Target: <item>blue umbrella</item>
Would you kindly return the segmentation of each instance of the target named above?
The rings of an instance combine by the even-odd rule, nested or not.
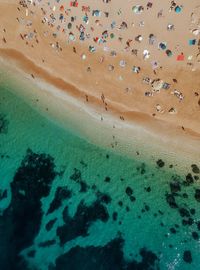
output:
[[[176,13],[180,13],[182,10],[183,9],[179,6],[176,6],[175,11]]]

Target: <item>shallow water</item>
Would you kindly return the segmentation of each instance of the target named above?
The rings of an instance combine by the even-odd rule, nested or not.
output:
[[[200,208],[200,192],[198,188],[199,166],[191,167],[190,175],[176,175],[174,168],[167,168],[164,162],[160,161],[153,166],[105,150],[90,144],[69,131],[64,130],[51,122],[34,110],[19,97],[14,95],[11,90],[8,82],[1,82],[0,89],[0,209],[0,269],[82,269],[86,270],[95,269],[109,270],[126,269],[198,269],[200,262],[199,254],[200,250]]]

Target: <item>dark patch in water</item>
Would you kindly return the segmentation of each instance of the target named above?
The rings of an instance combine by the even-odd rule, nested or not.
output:
[[[144,207],[147,212],[150,210],[150,207],[146,204],[145,203]]]
[[[50,191],[51,184],[57,173],[55,171],[54,159],[50,156],[45,154],[37,154],[28,149],[26,155],[17,171],[11,184],[11,191],[12,195],[11,202],[8,208],[4,211],[3,215],[0,219],[1,248],[3,248],[0,253],[0,269],[27,269],[23,260],[19,254],[23,249],[31,245],[40,228],[42,216],[43,214],[41,206],[41,198],[48,196]]]
[[[35,255],[36,251],[34,250],[32,250],[28,252],[27,255],[29,257],[33,258]]]
[[[172,227],[171,229],[170,227],[170,231],[172,234],[176,234],[176,229]]]
[[[87,192],[89,187],[86,182],[85,183],[82,179],[79,183],[80,185],[80,192],[83,193]]]
[[[188,186],[192,184],[194,181],[194,180],[191,174],[189,173],[188,173],[185,178],[184,184]]]
[[[190,217],[190,213],[187,209],[183,208],[179,208],[179,212],[181,217]]]
[[[183,195],[183,198],[187,199],[188,198],[188,194],[187,193],[183,193],[182,197]]]
[[[122,250],[123,248],[124,240],[120,238],[116,238],[104,246],[100,246],[96,247],[92,246],[84,247],[77,246],[73,248],[68,252],[60,256],[56,261],[56,265],[54,270],[67,270],[65,269],[76,270],[84,269],[91,270],[93,269],[98,270],[146,270],[159,269],[158,264],[158,257],[153,252],[149,251],[144,248],[140,250],[141,261],[140,262],[133,260],[129,262],[125,261]]]
[[[192,232],[192,236],[194,240],[199,240],[199,236],[197,232],[193,231],[195,232]]]
[[[137,171],[140,172],[141,175],[145,174],[146,170],[145,167],[146,167],[145,163],[142,163],[140,166],[136,167]]]
[[[195,215],[196,211],[193,207],[191,210],[190,208],[190,213],[191,215]]]
[[[149,186],[150,187],[145,187],[145,191],[147,192],[151,192],[151,187]]]
[[[156,160],[158,161],[156,162],[159,168],[160,166],[160,168],[164,167],[165,164],[163,160],[162,159],[158,159],[160,160]]]
[[[57,219],[58,218],[53,218],[55,219],[50,220],[46,225],[45,227],[47,231],[50,231],[55,223]]]
[[[2,156],[0,156],[3,160],[3,158],[8,158],[6,159],[10,158],[10,156],[5,154],[0,154]]]
[[[92,190],[96,190],[97,188],[97,187],[94,183],[91,187]]]
[[[71,191],[66,187],[57,187],[53,201],[51,203],[49,208],[47,212],[47,215],[53,212],[61,206],[63,201],[71,197]]]
[[[84,182],[82,178],[81,171],[79,169],[75,168],[74,167],[74,172],[70,177],[71,180],[75,181],[75,182],[80,184],[80,192],[87,192],[87,191],[89,187],[85,181]]]
[[[121,201],[119,201],[118,204],[121,208],[123,206],[123,202]]]
[[[113,212],[112,217],[114,222],[115,221],[116,221],[118,217],[118,213],[117,212]]]
[[[79,182],[81,179],[81,171],[76,168],[74,168],[74,172],[70,177],[70,179],[76,182]]]
[[[177,208],[178,206],[176,202],[175,197],[173,194],[168,194],[167,192],[166,196],[166,200],[170,207],[173,208]]]
[[[132,188],[128,186],[125,191],[128,196],[131,196],[133,193],[133,189]]]
[[[44,242],[39,243],[39,247],[48,247],[55,244],[56,242],[54,239],[52,240],[48,240]]]
[[[192,256],[191,251],[187,250],[185,252],[184,250],[183,259],[186,263],[192,263]]]
[[[183,219],[182,221],[182,225],[184,226],[188,226],[186,225],[191,226],[194,224],[194,220],[191,218],[187,218],[189,219]]]
[[[130,196],[129,198],[131,202],[135,202],[136,200],[137,199],[133,196]]]
[[[181,187],[179,182],[178,181],[174,181],[170,183],[170,187],[171,193],[176,193],[180,191],[181,191]]]
[[[198,174],[200,173],[200,169],[199,168],[196,164],[192,164],[191,166],[193,173]]]
[[[0,201],[6,198],[7,198],[7,190],[0,190]]]
[[[200,232],[200,221],[199,221],[195,224],[197,224],[197,228]]]
[[[111,198],[108,194],[103,193],[99,191],[97,191],[96,194],[98,200],[102,203],[108,204],[111,203],[112,199]]]
[[[74,217],[71,218],[68,213],[68,207],[65,207],[64,211],[63,212],[63,219],[65,223],[64,225],[57,228],[57,234],[60,239],[61,246],[67,242],[79,236],[84,236],[84,237],[88,235],[88,230],[91,224],[96,221],[99,220],[106,222],[108,221],[109,217],[106,207],[100,203],[97,199],[92,205],[88,206],[85,205],[83,201],[81,201],[74,216]]]
[[[107,176],[107,178],[106,176],[104,182],[108,182],[106,183],[110,182],[111,178],[110,180],[110,177]]]
[[[142,248],[140,251],[140,256],[142,257],[142,261],[141,262],[137,262],[135,261],[129,265],[128,265],[127,269],[129,270],[136,269],[140,270],[138,269],[142,269],[147,270],[153,269],[154,266],[156,267],[154,269],[159,269],[158,264],[158,260],[159,260],[156,254],[151,251],[147,250],[146,248]]]
[[[88,165],[82,160],[81,159],[80,163],[85,169]]]
[[[7,120],[5,115],[1,113],[0,114],[0,134],[7,134],[8,130],[8,124],[9,124],[8,120]]]
[[[194,196],[197,201],[200,202],[200,189],[196,189],[195,192],[195,196]]]

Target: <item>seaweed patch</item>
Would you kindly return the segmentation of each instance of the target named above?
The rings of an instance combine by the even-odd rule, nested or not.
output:
[[[140,249],[141,261],[131,260],[133,261],[125,261],[123,254],[123,248],[124,240],[120,237],[118,237],[109,242],[104,246],[96,246],[98,247],[91,246],[83,247],[77,246],[73,248],[68,252],[64,254],[57,258],[56,263],[54,270],[59,270],[70,269],[77,270],[82,269],[111,270],[115,270],[128,269],[126,270],[139,269],[147,270],[154,269],[159,269],[159,260],[156,254],[150,251],[145,248]]]
[[[88,206],[85,205],[83,201],[80,202],[74,217],[70,217],[68,211],[68,206],[66,206],[63,212],[63,219],[65,223],[64,225],[57,228],[57,234],[60,239],[60,244],[62,245],[71,240],[79,236],[83,236],[84,237],[88,235],[88,230],[91,224],[97,220],[101,220],[103,222],[107,222],[109,218],[109,215],[107,210],[106,207],[97,200],[92,205]]]
[[[71,197],[72,195],[70,190],[66,187],[57,187],[53,201],[51,203],[49,208],[47,212],[47,215],[53,212],[61,206],[63,201]]]
[[[41,198],[48,196],[49,194],[52,182],[58,173],[55,170],[54,159],[50,156],[46,154],[37,154],[28,149],[26,155],[17,171],[11,184],[11,193],[12,195],[9,207],[4,211],[3,216],[0,217],[0,228],[4,231],[0,233],[5,236],[1,239],[2,246],[4,243],[4,254],[0,254],[1,269],[27,269],[24,261],[20,254],[21,251],[32,244],[35,237],[40,229],[41,221],[43,213],[42,209]]]

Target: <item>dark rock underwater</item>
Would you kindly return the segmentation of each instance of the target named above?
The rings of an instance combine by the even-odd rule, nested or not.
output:
[[[32,244],[35,237],[39,231],[43,213],[41,207],[41,198],[47,196],[50,190],[51,184],[57,173],[55,171],[53,158],[44,154],[37,154],[28,149],[25,157],[15,175],[11,185],[11,201],[9,206],[0,218],[1,234],[4,239],[0,241],[6,246],[3,246],[4,252],[1,252],[0,265],[2,269],[22,269],[24,263],[20,255],[20,251]]]
[[[42,209],[41,199],[49,195],[53,181],[59,173],[56,171],[54,160],[50,155],[33,153],[29,148],[11,183],[11,201],[9,207],[5,210],[0,218],[1,249],[0,258],[0,269],[31,269],[24,258],[20,254],[24,249],[32,245],[37,234],[39,233],[42,217],[45,214]],[[120,232],[117,237],[103,246],[89,246],[85,247],[75,246],[67,252],[57,257],[55,265],[50,264],[48,269],[66,269],[75,270],[82,269],[123,270],[136,269],[140,270],[159,269],[159,258],[157,254],[145,248],[141,248],[139,252],[141,260],[137,260],[125,261],[123,251],[124,240]],[[65,206],[62,214],[64,223],[62,226],[58,226],[56,231],[60,242],[58,242],[53,238],[39,244],[39,248],[45,248],[57,244],[61,246],[80,236],[87,237],[89,228],[93,222],[100,220],[105,223],[110,219],[107,207],[111,202],[111,198],[107,194],[103,194],[94,187],[87,186],[87,188],[94,191],[96,198],[91,205],[87,206],[83,200],[78,204],[77,209],[73,217],[68,214],[68,206]],[[176,198],[181,191],[181,187],[185,183],[179,177],[174,176],[169,184],[169,189],[171,193],[166,194],[166,200],[170,207],[178,212],[183,219],[182,226],[191,226],[194,222],[192,217],[195,213],[195,209],[189,209],[182,207],[176,202]],[[46,215],[50,215],[61,207],[63,202],[67,201],[73,196],[73,192],[66,187],[57,187],[53,198],[49,205]],[[79,185],[83,181],[79,170],[75,169],[70,179],[74,181]],[[183,260],[187,263],[192,263],[192,252],[188,250],[183,253]],[[55,218],[46,223],[46,230],[50,231],[57,219]],[[133,190],[130,186],[126,186],[125,192],[128,197],[132,196]],[[194,231],[191,236],[198,241],[198,233]],[[34,258],[35,250],[28,252],[28,256]],[[177,232],[175,228],[169,228],[172,234]],[[113,214],[113,222],[117,217],[117,212]],[[196,189],[195,195],[198,199],[198,189]],[[145,206],[146,211],[150,210],[147,204]],[[5,191],[1,198],[4,199]],[[174,227],[179,228],[179,224]],[[148,192],[151,192],[148,186]]]
[[[37,154],[28,149],[26,155],[17,171],[11,184],[11,191],[12,195],[10,205],[4,212],[0,219],[1,247],[2,251],[0,255],[0,269],[30,269],[27,263],[20,254],[21,251],[32,244],[40,228],[43,212],[41,206],[41,199],[49,195],[52,182],[58,173],[55,170],[54,160],[51,156],[44,154]],[[92,246],[82,248],[78,246],[57,258],[55,266],[50,265],[48,269],[68,269],[72,270],[85,269],[102,269],[107,270],[128,269],[158,269],[158,258],[156,254],[143,248],[140,252],[142,260],[138,262],[134,260],[130,262],[125,262],[122,249],[124,241],[120,236],[103,246],[96,247]],[[110,202],[109,198],[105,200],[105,195],[99,196],[99,192],[96,200],[91,206],[87,206],[81,201],[73,218],[68,215],[68,207],[64,207],[63,218],[65,224],[57,229],[57,235],[59,236],[61,245],[79,236],[85,236],[87,235],[90,224],[98,219],[104,222],[108,222],[109,216],[105,205]],[[58,187],[48,210],[47,214],[50,214],[61,206],[62,200],[66,200],[71,197],[71,192],[65,187]],[[39,247],[46,247],[56,244],[55,239],[40,243]],[[48,230],[52,229],[50,223],[46,225]],[[34,257],[34,252],[29,252],[29,257]],[[128,189],[129,193],[133,193]]]

